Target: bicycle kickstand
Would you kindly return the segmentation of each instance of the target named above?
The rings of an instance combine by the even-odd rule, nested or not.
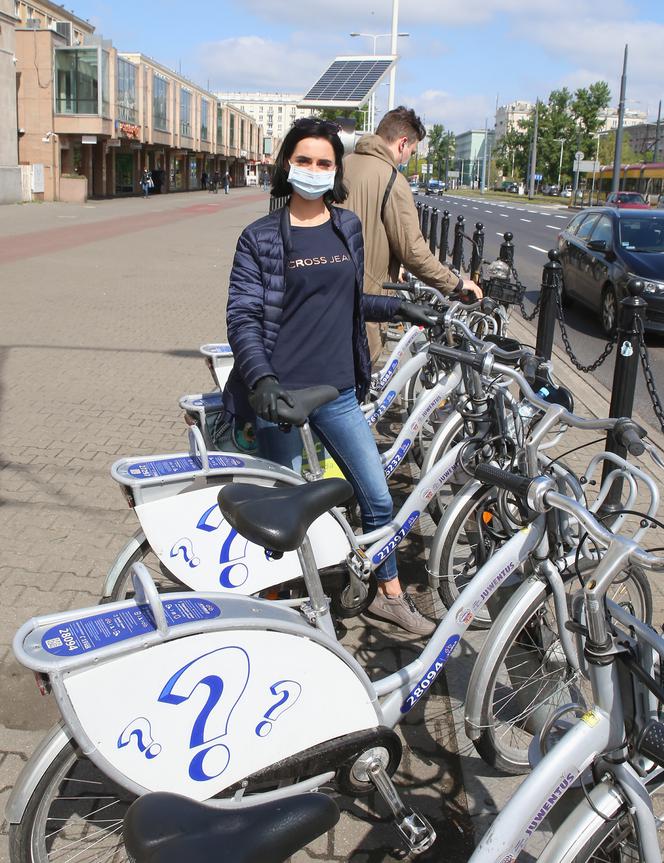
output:
[[[391,810],[395,826],[411,853],[420,854],[429,849],[433,844],[436,838],[435,830],[426,818],[419,813],[405,805],[385,767],[379,757],[374,756],[367,762],[365,767],[368,779],[372,782],[383,799]]]

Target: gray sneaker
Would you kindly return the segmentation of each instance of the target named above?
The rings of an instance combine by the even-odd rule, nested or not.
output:
[[[403,629],[411,633],[424,636],[431,635],[436,628],[437,624],[422,615],[417,608],[411,596],[405,592],[395,597],[388,596],[379,590],[375,598],[368,608],[368,612],[381,619],[393,622]]]

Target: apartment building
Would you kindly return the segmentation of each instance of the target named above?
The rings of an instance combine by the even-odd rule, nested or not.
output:
[[[94,33],[92,26],[53,3],[20,4],[23,17],[16,27],[16,70],[18,77],[18,125],[24,132],[19,139],[19,159],[22,164],[37,166],[36,175],[44,180],[32,186],[36,196],[48,200],[79,200],[88,197],[138,194],[140,177],[144,167],[152,171],[156,193],[201,189],[202,174],[230,172],[234,186],[256,181],[263,150],[261,129],[256,122],[238,107],[221,104],[214,95],[144,54],[119,52],[111,42]]]
[[[534,104],[518,100],[497,108],[495,116],[495,139],[497,143],[508,131],[514,129],[519,129],[519,123],[529,119],[534,109]]]
[[[253,118],[256,123],[263,127],[265,138],[270,139],[268,146],[270,152],[275,153],[282,139],[295,120],[304,117],[313,116],[318,113],[315,109],[298,107],[299,102],[304,98],[302,94],[291,94],[260,92],[234,92],[217,93],[218,98],[222,101],[237,107]]]

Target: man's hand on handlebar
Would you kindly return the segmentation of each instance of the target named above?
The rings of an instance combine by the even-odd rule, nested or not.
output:
[[[278,406],[277,402],[281,399],[291,408],[295,406],[295,402],[289,392],[281,386],[277,378],[272,376],[267,376],[260,379],[257,383],[252,394],[251,402],[256,414],[266,420],[275,423],[279,423]]]
[[[483,293],[480,287],[473,281],[469,279],[463,278],[463,287],[460,289],[462,293],[472,295],[472,302],[482,299]]]

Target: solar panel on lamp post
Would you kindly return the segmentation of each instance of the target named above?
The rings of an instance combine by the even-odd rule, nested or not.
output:
[[[348,35],[352,37],[363,37],[373,39],[373,56],[377,56],[377,39],[384,37],[391,36],[392,32],[388,33],[374,34],[358,32],[352,32]],[[375,93],[372,93],[369,104],[369,132],[373,134],[375,131],[375,125],[376,103]],[[411,33],[405,32],[399,32],[396,37],[409,37]]]

